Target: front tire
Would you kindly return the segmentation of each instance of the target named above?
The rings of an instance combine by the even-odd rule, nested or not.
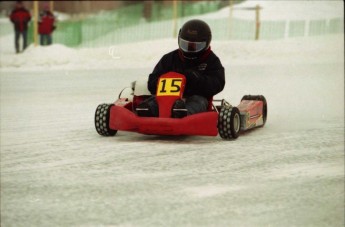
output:
[[[114,105],[112,104],[102,104],[98,106],[95,113],[95,126],[97,133],[103,136],[114,136],[117,132],[117,130],[114,130],[110,129],[109,125],[110,113],[110,108]]]
[[[224,139],[234,139],[238,138],[240,132],[241,122],[240,112],[238,108],[237,107],[227,106],[222,106],[222,107],[219,113],[218,125],[218,129],[220,137]]]

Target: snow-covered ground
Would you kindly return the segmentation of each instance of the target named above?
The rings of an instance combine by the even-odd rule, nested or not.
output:
[[[99,137],[94,129],[93,116],[97,104],[113,101],[121,89],[140,77],[146,77],[158,59],[159,50],[152,51],[158,56],[148,58],[146,67],[142,68],[135,56],[131,66],[127,65],[130,55],[111,60],[118,68],[109,69],[85,70],[79,64],[75,65],[76,70],[65,68],[50,70],[48,66],[41,65],[41,70],[1,70],[1,226],[106,226],[110,225],[129,226],[325,226],[342,226],[344,221],[344,76],[343,37],[336,36],[283,42],[273,42],[215,43],[214,49],[221,57],[226,68],[227,86],[219,96],[237,104],[243,94],[264,94],[268,101],[268,121],[265,127],[246,134],[234,141],[224,141],[217,137],[173,137],[149,136],[120,132],[113,138]],[[97,62],[97,49],[95,51],[93,61]],[[149,48],[148,42],[140,46]]]
[[[176,40],[170,39],[119,45],[107,48],[87,49],[71,49],[58,44],[48,47],[31,47],[22,54],[15,55],[12,47],[5,42],[10,36],[0,38],[0,139],[1,157],[0,161],[1,179],[1,226],[344,226],[344,35],[336,35],[273,41],[214,41],[212,47],[226,68],[226,88],[216,97],[226,99],[236,106],[244,94],[264,94],[268,102],[268,118],[266,126],[242,135],[236,140],[226,141],[216,137],[181,137],[149,136],[119,131],[115,137],[107,138],[99,136],[94,128],[94,112],[98,104],[115,100],[120,90],[134,80],[147,77],[162,54],[176,48]]]

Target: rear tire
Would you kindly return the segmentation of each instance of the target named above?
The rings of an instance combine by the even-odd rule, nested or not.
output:
[[[264,96],[262,95],[246,95],[242,97],[241,101],[246,100],[262,101],[263,103],[263,125],[261,126],[264,126],[266,122],[267,118],[267,102]]]
[[[110,113],[110,108],[114,105],[112,104],[102,104],[98,106],[95,113],[95,126],[97,133],[103,136],[114,136],[117,132],[117,130],[114,130],[110,129],[109,125]]]
[[[227,106],[222,106],[222,107],[219,113],[218,125],[218,129],[220,137],[224,139],[234,139],[238,138],[240,132],[241,122],[240,112],[238,108],[237,107]]]

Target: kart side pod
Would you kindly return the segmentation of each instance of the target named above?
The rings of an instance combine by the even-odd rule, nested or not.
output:
[[[223,100],[219,112],[219,119],[218,123],[219,135],[224,139],[235,139],[239,136],[241,132],[247,131],[258,127],[262,127],[265,125],[267,118],[267,103],[265,97],[261,95],[244,95],[240,103],[237,107],[233,107],[228,103]]]

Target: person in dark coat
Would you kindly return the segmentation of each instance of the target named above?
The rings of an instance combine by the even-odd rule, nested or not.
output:
[[[49,6],[45,4],[44,9],[40,14],[39,24],[38,28],[38,32],[40,36],[40,45],[44,46],[45,45],[51,45],[52,43],[52,34],[55,29],[55,18],[51,11],[49,10]]]
[[[198,20],[190,20],[183,25],[179,32],[178,42],[179,48],[163,56],[149,76],[148,83],[148,88],[152,95],[156,95],[157,83],[160,76],[170,71],[181,73],[186,76],[186,85],[183,100],[177,100],[173,107],[172,118],[181,118],[188,115],[207,111],[209,103],[213,96],[222,91],[225,85],[225,72],[220,60],[211,49],[210,44],[212,36],[210,28],[204,21]],[[140,104],[141,109],[148,108],[148,112],[138,113],[139,116],[158,116],[158,106],[154,96]]]
[[[27,40],[28,24],[31,19],[31,16],[29,11],[24,7],[22,2],[21,1],[17,1],[14,9],[11,13],[10,18],[11,22],[14,24],[15,36],[15,45],[16,53],[20,53],[19,41],[21,35],[23,39],[23,51],[27,46]]]

